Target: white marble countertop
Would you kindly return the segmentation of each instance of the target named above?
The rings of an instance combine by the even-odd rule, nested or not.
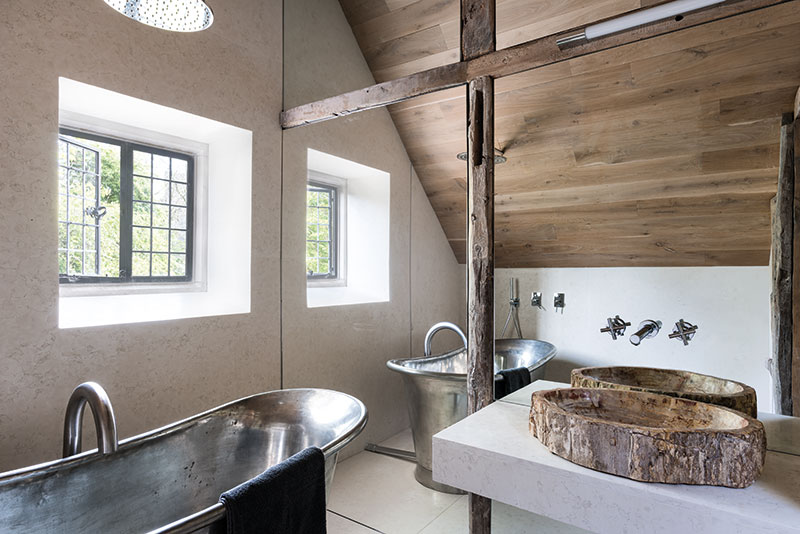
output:
[[[435,435],[433,441],[434,479],[523,509],[599,533],[650,533],[755,534],[800,533],[800,455],[769,450],[762,475],[751,487],[743,489],[704,486],[674,485],[639,482],[581,467],[550,453],[528,430],[530,396],[533,391],[568,386],[562,383],[538,381]],[[768,432],[768,447],[797,452],[800,427],[796,418],[759,414]]]

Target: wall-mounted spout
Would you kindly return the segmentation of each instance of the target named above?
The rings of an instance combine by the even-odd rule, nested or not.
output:
[[[504,338],[510,323],[512,326],[512,334],[514,331],[519,339],[523,339],[518,313],[519,309],[520,301],[518,294],[517,280],[511,277],[510,282],[509,307],[509,313],[501,334],[500,337]]]
[[[63,458],[79,454],[81,447],[81,427],[83,413],[87,402],[91,407],[96,429],[98,444],[98,450],[100,454],[109,454],[116,451],[118,447],[118,443],[115,419],[110,400],[104,389],[98,384],[94,382],[86,382],[75,388],[68,402],[65,416],[63,446]]]
[[[659,332],[662,325],[661,321],[645,320],[640,323],[636,332],[629,337],[630,341],[633,345],[638,346],[642,340],[652,337],[655,337]]]
[[[439,330],[448,329],[453,331],[459,335],[463,343],[465,349],[467,348],[468,344],[467,338],[461,329],[455,324],[448,322],[441,322],[432,326],[426,334],[424,341],[424,356],[430,356],[432,350],[431,346],[433,337]]]

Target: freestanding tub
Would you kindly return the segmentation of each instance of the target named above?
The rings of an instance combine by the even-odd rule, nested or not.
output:
[[[432,481],[432,436],[467,416],[467,353],[464,348],[440,355],[420,358],[398,359],[387,362],[389,369],[401,373],[404,381],[416,456],[415,478],[425,486],[442,492],[462,494],[462,490]],[[532,381],[543,377],[545,364],[556,356],[556,346],[543,341],[520,339],[500,339],[495,341],[495,374],[500,370],[527,367],[530,372]],[[495,383],[502,379],[501,375],[495,375]]]
[[[268,392],[241,399],[153,431],[121,441],[117,452],[102,457],[91,451],[61,460],[0,474],[0,530],[4,533],[36,533],[65,532],[100,533],[191,532],[202,530],[214,522],[224,522],[224,509],[217,501],[221,493],[259,474],[267,468],[310,446],[320,447],[324,451],[326,483],[330,487],[338,451],[358,435],[367,423],[367,410],[360,401],[343,393],[320,389],[295,389]]]

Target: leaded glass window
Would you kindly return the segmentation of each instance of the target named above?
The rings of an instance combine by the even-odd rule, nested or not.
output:
[[[100,204],[100,151],[71,138],[60,138],[58,147],[59,199],[58,232],[59,236],[58,259],[60,273],[76,276],[99,276],[100,264],[99,254],[100,248],[100,220],[105,211]]]
[[[337,278],[337,268],[338,240],[337,231],[338,209],[337,189],[333,186],[321,183],[309,182],[307,186],[306,229],[306,270],[308,279],[332,279]]]
[[[188,281],[192,278],[194,156],[161,148],[62,128],[59,137],[59,272],[61,282],[165,282]]]

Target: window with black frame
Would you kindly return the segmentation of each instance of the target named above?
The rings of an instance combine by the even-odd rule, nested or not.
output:
[[[179,282],[192,280],[194,156],[157,147],[61,128],[58,141],[59,197],[59,243],[58,250],[59,278],[62,283],[100,282]]]
[[[308,182],[307,189],[306,226],[306,270],[308,279],[334,279],[338,277],[337,268],[338,240],[337,231],[338,209],[337,190],[335,186],[314,182]]]

